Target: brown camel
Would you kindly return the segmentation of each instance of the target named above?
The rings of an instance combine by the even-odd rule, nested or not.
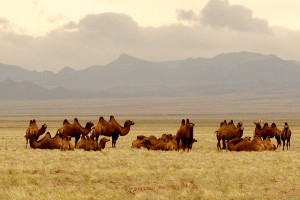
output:
[[[180,147],[180,141],[182,144],[182,148],[184,152],[187,147],[188,152],[190,150],[192,145],[193,139],[193,129],[194,125],[192,122],[191,124],[188,118],[186,121],[183,119],[182,118],[181,125],[178,130],[176,134],[177,147],[179,151]]]
[[[27,146],[29,138],[33,138],[32,137],[36,140],[38,140],[40,136],[46,132],[47,126],[46,124],[43,124],[40,129],[38,127],[35,119],[31,120],[30,119],[29,125],[26,131],[26,135],[24,136],[26,139],[26,149],[27,147]]]
[[[59,134],[56,134],[55,137],[52,138],[49,132],[47,132],[45,136],[40,140],[38,141],[33,137],[29,137],[30,146],[34,149],[53,149],[70,150],[74,150],[74,146],[70,143],[70,139],[66,137],[63,140]]]
[[[154,136],[147,137],[142,140],[142,144],[146,146],[144,147],[147,148],[149,150],[166,150],[166,146],[168,141],[174,137],[170,134],[161,134],[163,135],[159,138],[158,139]]]
[[[226,125],[226,123],[221,123],[219,129],[216,131],[215,131],[218,142],[217,143],[217,149],[220,150],[221,150],[221,145],[220,142],[222,139],[223,143],[223,147],[222,149],[226,149],[226,146],[225,141],[227,141],[227,142],[232,139],[237,138],[241,138],[243,134],[244,127],[242,122],[239,122],[235,128],[235,126],[232,120]]]
[[[70,124],[66,118],[63,122],[63,126],[62,127],[58,129],[57,133],[63,136],[66,136],[75,137],[75,147],[81,135],[83,136],[87,136],[91,130],[94,125],[92,122],[87,122],[85,128],[82,127],[79,123],[77,118],[75,118],[73,124]]]
[[[75,148],[80,149],[84,149],[86,151],[96,151],[100,150],[101,151],[101,149],[99,147],[99,146],[95,140],[90,138],[86,138],[86,137],[82,135],[80,139],[77,143],[75,147]]]
[[[227,145],[226,149],[230,151],[264,151],[265,149],[264,145],[260,142],[261,138],[259,138],[257,137],[250,141],[250,139],[248,138],[242,138],[238,137],[231,140],[227,143]]]
[[[281,139],[283,142],[283,149],[281,150],[284,150],[285,142],[286,140],[287,151],[290,147],[290,140],[292,132],[291,131],[287,122],[285,122],[283,130],[281,132]]]
[[[111,140],[109,139],[108,139],[105,137],[104,137],[100,139],[99,143],[99,147],[100,149],[104,149],[106,147],[106,143]]]
[[[280,129],[278,129],[275,123],[272,123],[270,127],[268,124],[269,123],[265,123],[263,127],[261,127],[261,123],[254,122],[255,126],[256,126],[254,132],[253,138],[255,138],[257,136],[262,137],[264,141],[267,137],[273,138],[274,137],[275,137],[277,141],[277,147],[281,145],[280,136],[281,132]]]
[[[114,116],[110,116],[110,118],[109,122],[105,121],[103,117],[100,117],[99,120],[98,124],[96,125],[94,130],[91,135],[91,138],[95,138],[96,136],[96,140],[97,142],[100,135],[101,135],[109,137],[112,137],[112,147],[115,148],[116,146],[116,142],[120,135],[121,136],[125,136],[129,133],[130,129],[131,126],[135,124],[134,122],[130,120],[126,120],[123,127],[115,120]]]

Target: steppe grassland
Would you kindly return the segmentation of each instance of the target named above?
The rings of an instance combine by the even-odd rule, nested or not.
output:
[[[290,151],[284,151],[278,149],[274,152],[218,152],[216,146],[216,139],[214,133],[218,126],[220,121],[224,119],[244,122],[245,128],[244,135],[252,135],[254,129],[253,120],[258,119],[248,115],[225,116],[215,115],[184,115],[180,114],[162,115],[127,115],[121,114],[115,115],[118,121],[123,122],[127,119],[131,119],[136,122],[127,136],[118,138],[116,150],[111,148],[111,142],[107,143],[107,148],[100,152],[86,152],[79,150],[64,152],[57,150],[41,150],[25,149],[25,142],[24,135],[29,121],[33,116],[24,113],[20,115],[8,115],[0,117],[0,172],[0,199],[172,199],[300,199],[300,193],[300,155],[300,119],[288,114],[284,116],[270,115],[264,120],[275,122],[281,129],[284,121],[288,121],[293,132]],[[181,119],[189,117],[195,124],[195,137],[198,141],[190,152],[174,152],[148,151],[144,149],[131,149],[131,143],[139,134],[159,136],[164,133],[175,133],[179,126]],[[51,111],[44,110],[52,115],[41,113],[35,117],[40,125],[45,122],[48,126],[48,130],[53,135],[61,125],[64,118],[72,119],[77,116],[82,124],[88,121],[97,122],[99,115],[56,115]],[[108,113],[104,117],[108,119]]]

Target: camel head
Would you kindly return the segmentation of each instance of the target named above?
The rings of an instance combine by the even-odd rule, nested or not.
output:
[[[236,130],[238,134],[239,132],[239,137],[242,137],[243,135],[244,127],[242,122],[239,122],[237,125],[237,130]]]
[[[251,140],[251,136],[247,136],[244,138],[250,141]]]
[[[126,120],[124,123],[124,127],[129,127],[135,124],[134,122],[130,120]]]
[[[257,128],[261,130],[262,128],[261,124],[257,122],[254,122],[254,123],[256,127]]]
[[[88,123],[87,121],[85,128],[91,130],[94,125],[93,123],[89,121]]]
[[[43,124],[40,129],[41,134],[42,133],[45,133],[47,128],[47,125],[45,124]]]
[[[288,123],[286,121],[284,124],[284,129],[286,129],[286,131],[289,127]]]

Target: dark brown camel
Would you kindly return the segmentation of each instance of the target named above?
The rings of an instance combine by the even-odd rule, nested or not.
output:
[[[290,147],[290,140],[292,132],[291,131],[287,122],[285,122],[283,130],[281,132],[281,139],[283,142],[283,149],[281,150],[284,150],[285,142],[286,140],[286,143],[287,151]]]
[[[193,139],[193,129],[194,125],[192,122],[191,124],[188,118],[186,121],[183,119],[182,118],[181,125],[178,130],[176,134],[176,138],[178,151],[180,150],[180,141],[182,144],[182,148],[184,152],[187,147],[188,152],[191,148],[191,147]],[[192,133],[190,132],[191,130],[192,128]]]
[[[215,131],[217,139],[217,150],[226,149],[226,146],[225,141],[227,141],[231,140],[235,138],[241,138],[243,134],[244,127],[242,122],[239,122],[235,128],[235,126],[232,120],[227,124],[225,123],[221,123],[219,129],[216,131]],[[220,141],[222,140],[223,142],[223,146],[221,149],[221,146]]]
[[[40,136],[46,132],[47,126],[48,125],[44,124],[40,127],[42,128],[38,128],[37,124],[35,119],[31,120],[30,120],[28,128],[27,127],[26,133],[24,137],[26,138],[26,149],[27,147],[27,143],[28,145],[29,138],[35,138],[33,139],[38,140]]]
[[[65,137],[63,140],[62,137],[58,134],[57,133],[53,139],[48,131],[45,136],[41,139],[38,141],[33,137],[29,137],[30,146],[34,149],[53,149],[70,150],[74,150],[74,146],[70,143],[69,138]]]
[[[63,126],[62,127],[58,129],[57,133],[63,136],[63,137],[66,136],[75,137],[75,147],[81,135],[83,136],[87,136],[91,130],[94,125],[92,122],[87,122],[85,127],[83,128],[79,123],[77,118],[75,118],[73,124],[70,124],[66,118],[63,122]]]
[[[77,143],[75,147],[75,148],[80,149],[84,149],[86,151],[95,151],[102,150],[99,147],[99,146],[95,140],[90,138],[86,138],[86,137],[82,135],[80,139]]]
[[[107,122],[101,117],[100,116],[99,121],[92,133],[91,136],[91,138],[95,138],[96,136],[96,140],[97,142],[100,135],[101,135],[109,137],[112,137],[112,147],[115,148],[116,146],[116,142],[120,135],[121,136],[125,136],[129,133],[130,129],[131,126],[135,124],[134,122],[130,120],[126,120],[123,127],[115,120],[114,116],[110,116],[110,118],[109,122]]]

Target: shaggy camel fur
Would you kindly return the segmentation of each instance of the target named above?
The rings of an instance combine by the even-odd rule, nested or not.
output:
[[[287,151],[290,147],[290,140],[292,132],[291,131],[287,122],[285,122],[283,130],[281,132],[281,139],[283,142],[283,149],[281,150],[284,150],[285,142],[286,140]]]
[[[63,137],[66,136],[75,137],[75,147],[81,135],[83,136],[87,136],[91,130],[94,125],[92,122],[87,122],[85,128],[82,127],[79,123],[77,118],[75,118],[73,124],[70,124],[66,118],[63,122],[63,126],[62,127],[58,129],[57,133],[63,136]]]
[[[95,140],[90,138],[87,138],[83,136],[82,135],[80,139],[77,143],[75,147],[75,148],[80,149],[84,149],[86,151],[96,151],[100,150],[101,151],[101,149],[99,147],[99,146]]]
[[[63,140],[60,135],[56,134],[55,137],[52,138],[49,132],[47,132],[45,136],[40,140],[38,141],[33,137],[31,137],[29,138],[30,142],[30,146],[34,149],[53,149],[70,150],[74,150],[74,148],[73,144],[70,143],[70,139],[66,137]]]
[[[227,124],[225,123],[221,123],[219,129],[216,131],[215,131],[217,139],[217,149],[220,150],[221,150],[221,146],[220,142],[221,140],[223,141],[223,145],[222,149],[226,149],[226,146],[225,141],[229,142],[228,141],[235,138],[241,138],[243,134],[244,127],[242,122],[239,122],[236,128],[232,120]]]
[[[29,138],[35,138],[33,139],[38,140],[39,136],[40,136],[46,132],[47,126],[46,124],[43,124],[40,129],[38,127],[35,119],[31,120],[30,119],[29,125],[26,131],[26,133],[24,137],[26,138],[26,149],[27,147],[27,143],[28,145]]]
[[[101,135],[109,137],[112,137],[112,147],[115,148],[116,146],[116,142],[120,135],[121,136],[125,136],[129,133],[130,129],[131,126],[135,124],[134,122],[130,120],[126,120],[123,127],[115,120],[114,116],[110,116],[110,118],[109,122],[105,121],[103,117],[100,117],[98,122],[91,134],[91,138],[96,138],[96,140],[97,142],[100,135]]]

